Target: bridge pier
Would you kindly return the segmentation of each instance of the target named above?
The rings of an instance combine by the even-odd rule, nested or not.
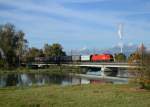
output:
[[[128,69],[122,68],[118,68],[118,72],[117,76],[120,77],[129,77],[129,72],[128,74],[129,70]]]
[[[106,76],[105,73],[105,69],[107,68],[103,66],[102,68],[101,66],[101,76],[104,76],[102,77]]]

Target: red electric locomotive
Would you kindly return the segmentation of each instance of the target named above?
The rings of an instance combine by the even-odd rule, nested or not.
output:
[[[91,60],[91,61],[96,62],[100,62],[98,61],[104,62],[113,61],[113,56],[110,54],[94,54],[96,55],[92,55]]]

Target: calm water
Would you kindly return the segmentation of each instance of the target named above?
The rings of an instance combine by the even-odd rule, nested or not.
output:
[[[72,85],[81,84],[98,83],[106,82],[115,83],[127,83],[125,82],[118,81],[114,80],[112,81],[108,81],[101,79],[94,79],[82,77],[76,76],[63,76],[53,75],[46,73],[24,73],[20,74],[14,73],[16,74],[6,74],[0,75],[0,87],[15,86],[26,86],[39,85],[37,86],[46,85],[54,84],[65,85]]]
[[[82,84],[86,84],[90,83],[90,80],[83,78],[76,77],[70,76],[63,76],[53,75],[41,73],[37,74],[38,73],[23,73],[21,74],[6,74],[0,75],[0,87],[15,86],[28,86],[37,85],[41,86],[39,85],[54,84],[67,85]]]

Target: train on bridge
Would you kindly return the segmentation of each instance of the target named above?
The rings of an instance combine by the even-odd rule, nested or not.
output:
[[[109,54],[94,54],[92,55],[77,55],[65,56],[61,56],[47,57],[35,57],[35,62],[38,63],[55,63],[53,64],[63,63],[78,62],[113,62],[114,60],[114,59],[113,55]]]

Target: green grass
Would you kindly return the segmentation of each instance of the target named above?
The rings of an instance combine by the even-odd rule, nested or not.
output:
[[[150,107],[150,91],[140,90],[130,85],[122,85],[102,84],[96,84],[92,85],[86,85],[66,86],[59,86],[51,85],[53,86],[34,87],[18,88],[14,87],[4,88],[0,89],[0,107]]]

